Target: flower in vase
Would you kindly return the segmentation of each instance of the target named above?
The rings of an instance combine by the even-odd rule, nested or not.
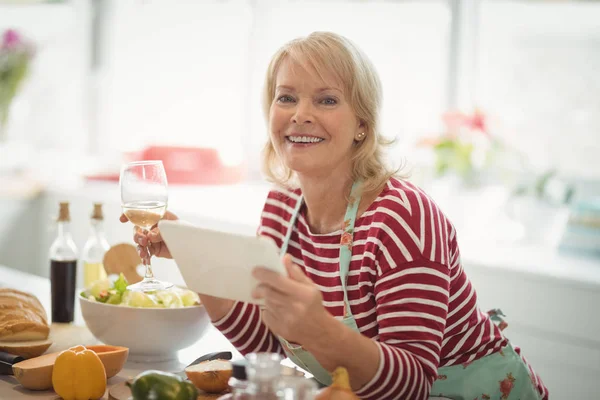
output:
[[[18,45],[22,43],[21,37],[16,30],[10,29],[9,29],[4,32],[3,37],[2,44],[2,48],[14,48],[18,46]]]
[[[487,116],[480,109],[475,109],[472,114],[456,111],[445,112],[442,116],[444,128],[442,133],[435,136],[424,138],[418,142],[419,147],[430,147],[435,152],[435,170],[437,175],[441,176],[452,172],[467,181],[472,180],[477,173],[482,171],[488,164],[491,152],[497,143],[490,133],[490,129]]]

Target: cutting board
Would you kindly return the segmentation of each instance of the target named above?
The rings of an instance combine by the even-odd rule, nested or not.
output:
[[[126,386],[126,382],[121,382],[109,388],[109,400],[132,400],[131,392],[128,386]],[[197,400],[212,400],[217,399],[226,393],[216,394],[211,394],[203,392],[198,395]]]

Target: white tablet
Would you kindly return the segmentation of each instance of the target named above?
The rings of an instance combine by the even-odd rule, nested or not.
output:
[[[240,235],[202,228],[178,221],[160,220],[159,226],[163,239],[167,245],[177,265],[188,288],[202,294],[257,304],[263,304],[262,300],[253,299],[251,293],[258,283],[251,273],[254,266],[262,266],[283,274],[287,274],[279,253],[279,249],[271,238]]]

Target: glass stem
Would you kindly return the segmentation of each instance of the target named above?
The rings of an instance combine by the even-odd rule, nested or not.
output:
[[[146,270],[144,278],[144,280],[151,280],[154,278],[152,268],[150,261],[148,261],[148,263],[144,266],[146,266]]]
[[[152,255],[150,251],[150,243],[147,244],[146,249],[148,256],[148,262],[143,264],[145,264],[145,268],[146,266],[144,280],[150,280],[154,278],[152,269],[151,264],[151,259]],[[144,229],[144,233],[147,237],[147,235],[149,231]]]

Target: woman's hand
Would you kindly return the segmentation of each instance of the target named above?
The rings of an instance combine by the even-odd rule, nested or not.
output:
[[[252,294],[255,299],[265,299],[265,308],[262,314],[263,321],[273,333],[282,337],[291,342],[302,344],[309,342],[314,338],[320,337],[323,330],[327,325],[326,323],[333,318],[323,306],[321,293],[316,285],[304,273],[301,268],[293,263],[290,255],[286,254],[283,259],[288,276],[283,275],[262,267],[256,267],[252,274],[260,283]]]
[[[346,367],[351,377],[353,390],[358,390],[376,374],[380,363],[379,348],[373,340],[350,328],[334,318],[322,305],[322,296],[318,288],[303,272],[300,267],[294,264],[289,254],[284,256],[284,263],[289,276],[285,276],[264,268],[256,267],[252,274],[261,282],[252,295],[256,298],[264,298],[265,308],[262,313],[263,321],[275,335],[279,335],[289,341],[302,345],[305,350],[309,351],[326,370],[332,371],[339,366]]]
[[[157,225],[154,225],[145,235],[141,228],[135,227],[134,242],[138,244],[137,249],[140,256],[146,265],[148,264],[150,258],[149,253],[158,257],[167,258],[172,258],[172,257],[168,248],[163,240]],[[174,214],[168,211],[167,211],[162,219],[171,220],[176,220],[179,218]],[[122,213],[119,220],[123,223],[128,222],[128,218]]]

